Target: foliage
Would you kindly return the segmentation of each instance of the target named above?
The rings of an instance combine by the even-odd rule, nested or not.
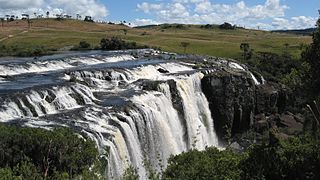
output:
[[[221,29],[230,30],[236,29],[236,26],[234,26],[231,24],[226,22],[222,24],[218,27]]]
[[[85,41],[80,41],[79,46],[79,48],[86,49],[90,48],[91,45],[89,45],[91,44]]]
[[[26,48],[19,45],[10,46],[2,45],[0,43],[0,56],[11,56],[13,55],[21,57],[31,57],[44,55],[48,54],[48,51],[42,46],[34,46],[28,47]]]
[[[320,167],[320,147],[319,140],[309,135],[303,135],[305,136],[291,138],[286,141],[281,141],[278,145],[274,146],[264,145],[254,146],[249,150],[248,154],[248,158],[241,163],[241,167],[243,171],[242,178],[247,179],[315,179],[320,179],[320,173],[318,170]]]
[[[125,170],[124,174],[123,174],[121,179],[124,180],[139,180],[139,176],[137,170],[131,165]]]
[[[313,94],[317,96],[318,95],[320,94],[319,92],[320,86],[320,72],[319,70],[320,64],[320,19],[320,17],[317,22],[317,26],[318,26],[316,31],[313,35],[313,41],[310,46],[308,46],[304,52],[302,54],[302,59],[311,66],[310,67],[309,77],[305,77],[305,78],[308,82],[308,87],[306,88],[310,89]]]
[[[252,55],[252,51],[254,50],[250,49],[250,47],[249,43],[241,43],[240,48],[243,52],[242,56],[244,61],[244,62],[249,59],[251,59]]]
[[[187,47],[191,44],[188,42],[182,42],[181,41],[180,46],[184,48],[184,53],[186,53],[186,51]]]
[[[231,150],[221,151],[215,148],[209,148],[204,151],[193,150],[188,152],[186,152],[176,156],[172,156],[169,160],[167,169],[163,172],[163,179],[239,179],[241,172],[238,166],[243,156],[237,154]]]
[[[96,163],[98,159],[98,152],[93,141],[86,138],[80,138],[69,129],[61,128],[50,131],[40,129],[26,128],[22,128],[10,126],[0,125],[0,169],[1,167],[0,173],[3,173],[9,176],[11,172],[12,176],[31,177],[41,177],[45,178],[65,176],[72,177],[80,176]]]
[[[247,179],[280,179],[320,179],[320,134],[318,131],[316,135],[311,135],[307,134],[296,137],[292,137],[286,140],[278,140],[277,143],[271,144],[254,145],[245,152],[237,152],[227,149],[221,151],[215,148],[209,148],[204,151],[193,150],[170,158],[168,166],[163,175],[163,179]]]
[[[84,21],[88,22],[92,22],[93,23],[94,22],[91,16],[85,16]]]
[[[161,25],[162,30],[163,29],[167,29],[171,28],[176,29],[186,29],[185,25],[181,24],[165,24]]]
[[[91,44],[85,41],[80,41],[78,46],[73,47],[71,50],[90,50],[91,48]]]
[[[291,73],[293,69],[295,69],[300,72],[301,71],[303,67],[301,61],[295,60],[289,55],[282,54],[282,55],[277,54],[269,52],[257,52],[253,58],[253,60],[249,63],[251,66],[256,68],[259,73],[260,71],[266,80],[278,82],[285,77]],[[289,80],[289,77],[287,77],[287,80]],[[294,74],[290,75],[293,76]]]
[[[101,49],[104,50],[117,50],[132,49],[136,49],[141,47],[137,45],[136,42],[126,42],[121,39],[116,37],[111,37],[113,38],[107,39],[105,38],[101,39],[100,44]]]
[[[207,24],[205,25],[201,25],[200,28],[207,29],[212,29],[216,27],[216,25]]]

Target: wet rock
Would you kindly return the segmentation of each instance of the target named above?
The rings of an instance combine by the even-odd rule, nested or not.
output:
[[[296,124],[296,118],[292,118],[287,116],[281,115],[290,103],[290,90],[283,86],[278,84],[272,83],[257,85],[254,82],[249,72],[233,70],[225,68],[206,74],[202,80],[202,89],[208,100],[214,122],[215,129],[220,141],[225,142],[230,138],[237,134],[253,129],[258,133],[264,133],[274,126],[283,125],[289,125],[289,129],[293,129],[297,130],[301,129],[301,124]]]
[[[250,128],[253,120],[254,109],[255,105],[255,86],[253,81],[249,73],[242,71],[235,71],[219,70],[205,76],[202,80],[202,89],[208,100],[212,115],[214,121],[215,129],[220,140],[225,140],[234,134],[242,132]]]
[[[164,73],[169,73],[169,71],[165,69],[161,68],[156,69],[159,71],[157,72]]]

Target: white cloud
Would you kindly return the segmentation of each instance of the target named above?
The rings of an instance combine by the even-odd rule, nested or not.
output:
[[[80,14],[83,16],[88,15],[93,17],[96,19],[101,19],[105,18],[108,14],[107,8],[96,0],[0,0],[0,17],[6,14],[11,14],[20,15],[23,13],[33,14],[34,13],[40,14],[44,14],[48,11],[52,14],[66,14],[75,16],[75,14]]]
[[[284,30],[291,29],[302,29],[310,27],[314,27],[316,23],[317,19],[318,18],[302,16],[297,16],[299,17],[293,17],[289,19],[281,18],[274,18],[272,24],[273,28],[276,29],[286,29]]]
[[[138,10],[140,10],[144,12],[145,13],[149,13],[155,10],[156,11],[162,9],[162,4],[152,4],[144,2],[142,3],[137,5]]]
[[[132,27],[137,26],[152,25],[156,25],[160,24],[160,23],[151,19],[135,19],[134,23],[130,25],[134,26]]]
[[[285,11],[290,8],[279,1],[281,0],[267,0],[263,3],[252,6],[248,6],[243,0],[233,4],[220,4],[212,3],[215,1],[209,0],[171,0],[171,2],[166,4],[161,3],[157,4],[152,4],[145,2],[137,5],[138,10],[148,13],[156,17],[154,21],[166,23],[176,23],[199,24],[203,24],[207,23],[214,24],[220,24],[224,22],[227,22],[238,25],[255,28],[259,27],[263,29],[276,29],[284,26],[281,26],[281,19],[289,21],[285,24],[291,25],[288,28],[312,27],[315,22],[314,18],[301,16],[289,19],[285,19]],[[272,22],[273,23],[267,23],[265,22]]]
[[[0,9],[3,10],[8,10],[13,9],[15,10],[25,8],[36,8],[41,7],[41,5],[45,2],[42,0],[0,0]]]

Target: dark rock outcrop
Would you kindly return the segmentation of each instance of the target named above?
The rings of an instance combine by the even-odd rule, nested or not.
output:
[[[255,84],[249,72],[239,70],[225,69],[220,69],[208,74],[206,74],[202,80],[202,89],[208,100],[214,122],[215,130],[221,143],[227,142],[233,136],[247,131],[250,129],[262,134],[271,128],[281,124],[288,125],[288,127],[293,127],[290,125],[301,128],[301,126],[291,122],[293,115],[281,115],[285,111],[290,99],[289,90],[278,84],[270,83],[258,85]],[[276,114],[280,117],[280,124],[273,119],[269,117]]]

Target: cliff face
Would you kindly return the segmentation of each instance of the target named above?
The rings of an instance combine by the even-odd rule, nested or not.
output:
[[[202,80],[202,89],[208,100],[214,122],[215,129],[219,139],[222,143],[235,136],[249,130],[253,130],[256,132],[262,133],[276,126],[279,126],[280,122],[288,122],[286,124],[289,129],[292,126],[298,130],[302,129],[301,119],[296,121],[294,115],[289,113],[284,113],[287,105],[290,101],[290,94],[289,90],[282,86],[277,84],[271,83],[257,85],[253,80],[251,74],[245,71],[239,71],[227,69],[221,69],[207,74]]]

